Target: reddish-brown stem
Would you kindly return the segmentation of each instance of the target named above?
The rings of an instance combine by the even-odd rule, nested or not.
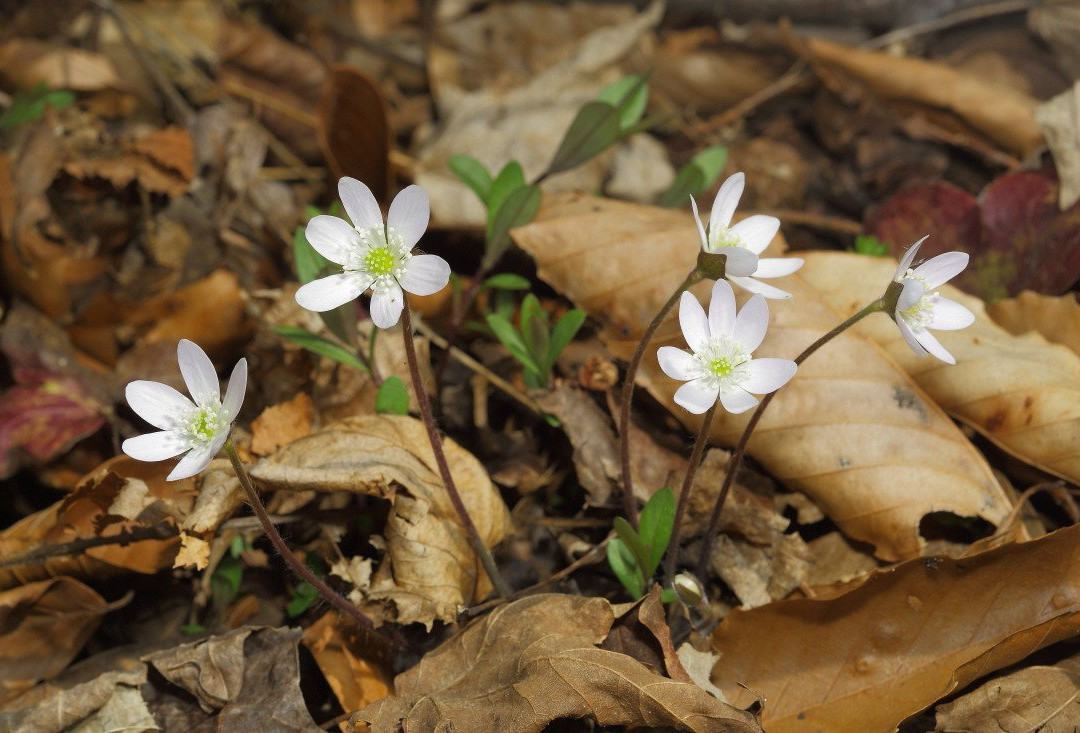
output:
[[[499,596],[506,597],[511,591],[501,576],[491,554],[480,535],[467,509],[464,504],[453,480],[434,418],[429,398],[422,382],[413,336],[410,307],[405,299],[402,315],[403,339],[410,373],[421,415],[441,477],[451,502],[465,530],[474,551],[480,559]]]
[[[705,414],[694,444],[678,499],[672,530],[665,560],[664,571],[665,586],[670,585],[674,577],[678,559],[683,523],[688,506],[694,478],[707,446],[711,424],[718,405],[715,401]]]

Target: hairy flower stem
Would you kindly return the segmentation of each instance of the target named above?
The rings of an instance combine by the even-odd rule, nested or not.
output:
[[[704,278],[696,267],[671,295],[645,330],[627,366],[620,404],[619,426],[623,505],[626,520],[636,529],[637,525],[637,507],[633,492],[630,458],[630,417],[636,374],[644,354],[660,325],[678,302],[682,293]]]
[[[714,402],[705,414],[694,444],[680,492],[674,517],[672,530],[664,564],[664,586],[670,585],[674,577],[676,565],[678,560],[682,526],[689,502],[694,477],[699,467],[709,439],[709,434],[712,422],[718,403]]]
[[[271,520],[253,485],[249,475],[240,460],[233,442],[230,438],[223,447],[231,462],[235,473],[245,493],[248,502],[252,507],[262,527],[275,549],[294,573],[315,588],[324,599],[344,614],[352,618],[368,629],[374,629],[374,625],[370,619],[353,604],[335,591],[327,584],[313,573],[287,546]]]
[[[503,579],[488,548],[484,543],[467,509],[464,504],[453,480],[434,418],[427,393],[422,383],[414,342],[410,307],[406,298],[402,313],[403,339],[411,377],[421,414],[444,486],[464,528],[474,551],[480,559],[500,598],[511,594],[510,588]]]
[[[703,546],[697,564],[697,574],[703,578],[718,528],[722,509],[739,470],[750,438],[768,405],[780,390],[777,390],[762,397],[761,401],[752,415],[737,444],[728,463],[723,483],[704,536]],[[799,366],[810,356],[824,345],[868,315],[883,310],[885,299],[880,297],[816,340],[793,360]]]

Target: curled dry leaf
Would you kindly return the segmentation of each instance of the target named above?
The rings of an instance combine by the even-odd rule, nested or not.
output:
[[[946,284],[939,289],[943,296],[956,300],[976,315],[975,324],[963,330],[936,332],[941,342],[956,358],[956,366],[913,354],[890,319],[878,315],[857,325],[858,332],[879,344],[940,406],[1017,457],[1044,470],[1074,482],[1080,479],[1080,447],[1075,439],[1080,426],[1080,356],[1065,347],[1049,343],[1037,333],[1014,337],[988,318],[983,302]],[[891,260],[845,253],[809,252],[801,274],[842,317],[880,295],[878,284],[891,278],[896,264]]]
[[[396,695],[368,706],[353,717],[371,723],[375,730],[466,730],[475,732],[512,730],[522,733],[544,730],[548,723],[563,718],[593,718],[602,726],[631,725],[661,726],[690,731],[761,731],[752,715],[722,703],[694,684],[662,677],[627,655],[596,648],[609,633],[616,616],[606,599],[541,594],[501,606],[428,654],[416,666],[395,678]]]
[[[29,584],[0,592],[0,703],[28,689],[41,680],[55,676],[71,662],[97,627],[109,606],[97,592],[73,578],[61,577]]]
[[[385,531],[386,557],[376,572],[370,588],[360,589],[367,599],[368,611],[378,620],[430,625],[436,620],[453,621],[460,607],[483,597],[489,591],[488,578],[473,551],[443,486],[422,421],[406,416],[379,415],[350,418],[294,442],[256,465],[251,472],[261,486],[274,490],[358,492],[389,500],[392,505]],[[510,514],[479,461],[450,439],[444,439],[444,450],[459,492],[485,544],[493,547],[511,531]]]
[[[343,710],[356,711],[393,693],[390,681],[379,668],[363,656],[357,639],[355,624],[341,622],[343,618],[337,611],[329,611],[303,632],[303,642],[315,659]]]
[[[1020,157],[1036,151],[1043,143],[1042,132],[1033,115],[1038,101],[1024,94],[962,72],[940,63],[881,52],[860,49],[820,39],[806,39],[805,47],[814,60],[852,75],[882,96],[925,104],[951,111],[998,144]]]
[[[835,733],[891,731],[907,717],[984,674],[1012,664],[1036,650],[1080,631],[1080,569],[1074,561],[1080,549],[1080,527],[1074,526],[1031,542],[1009,545],[961,560],[937,557],[912,560],[890,570],[877,572],[858,588],[830,600],[791,600],[728,615],[713,636],[713,650],[721,657],[711,677],[735,706],[753,703],[755,690],[767,699],[763,723],[771,733],[830,730]]]
[[[997,522],[1009,512],[1009,502],[984,460],[949,419],[911,379],[869,341],[845,333],[807,361],[766,412],[749,446],[749,453],[785,484],[806,492],[850,536],[873,544],[880,558],[893,560],[916,555],[920,552],[919,522],[927,512],[947,511]],[[609,350],[628,359],[641,332],[694,265],[699,248],[690,217],[684,213],[578,195],[548,196],[535,222],[514,231],[515,240],[536,259],[540,276],[604,324]],[[762,355],[791,358],[839,322],[835,313],[803,280],[791,275],[780,283],[794,298],[770,302],[770,329],[760,349]],[[660,373],[654,350],[665,343],[684,347],[674,313],[660,329],[639,374],[639,382],[691,429],[700,421],[674,405],[673,394],[678,384]],[[718,444],[733,445],[738,439],[750,413],[734,416],[718,411],[711,436]],[[707,298],[709,283],[701,283],[693,292]],[[860,282],[877,282],[860,272]]]

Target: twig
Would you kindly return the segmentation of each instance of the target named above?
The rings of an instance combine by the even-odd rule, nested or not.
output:
[[[919,36],[967,23],[986,19],[1000,15],[1022,12],[1040,4],[1040,0],[1006,0],[999,2],[986,4],[959,10],[936,19],[917,23],[890,31],[867,41],[862,45],[867,48],[876,49],[911,40]]]
[[[773,216],[780,219],[786,224],[795,224],[821,230],[835,232],[846,235],[855,236],[861,234],[866,230],[860,222],[839,217],[821,214],[784,209],[760,211],[759,213]]]

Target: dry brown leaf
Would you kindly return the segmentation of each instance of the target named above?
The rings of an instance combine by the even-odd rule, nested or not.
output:
[[[1051,666],[1030,666],[992,679],[951,702],[938,706],[936,710],[937,729],[944,731],[963,731],[970,733],[1072,733],[1080,729],[1080,664],[1074,656]]]
[[[992,322],[982,301],[946,284],[939,289],[943,296],[957,300],[976,315],[975,324],[963,330],[935,332],[941,342],[957,360],[956,366],[918,356],[906,345],[894,323],[884,315],[871,316],[856,326],[857,332],[878,343],[941,407],[979,431],[1008,452],[1040,468],[1074,482],[1080,479],[1080,447],[1075,439],[1080,425],[1080,356],[1066,348],[1048,342],[1037,334],[1015,337]],[[846,316],[880,295],[882,283],[890,282],[896,267],[894,260],[834,252],[810,252],[800,273],[841,316]]]
[[[390,162],[391,132],[386,100],[377,82],[362,71],[345,65],[332,65],[327,71],[318,111],[318,130],[319,142],[334,180],[347,175],[364,181],[371,189],[377,200],[384,203],[388,201],[392,178]]]
[[[1056,171],[1061,183],[1059,195],[1059,206],[1062,211],[1069,208],[1080,199],[1080,120],[1080,81],[1074,86],[1036,108],[1035,116],[1044,133],[1054,159]]]
[[[257,464],[251,472],[261,486],[274,490],[359,492],[389,500],[392,506],[385,530],[386,554],[369,588],[360,589],[366,598],[369,612],[378,619],[405,623],[420,622],[430,627],[435,620],[454,621],[460,607],[483,598],[490,589],[488,578],[472,550],[440,478],[422,421],[407,416],[373,415],[348,419],[294,442]],[[493,547],[512,530],[509,512],[478,460],[450,439],[444,439],[444,450],[459,492],[485,544]]]
[[[120,148],[88,151],[64,164],[64,171],[78,179],[99,178],[107,180],[116,188],[123,188],[136,181],[147,192],[178,196],[186,193],[194,176],[194,154],[190,134],[183,128],[168,127],[145,134],[133,140],[124,142]]]
[[[20,88],[31,88],[42,83],[52,89],[68,89],[78,91],[94,91],[117,86],[120,81],[115,68],[109,59],[99,54],[77,48],[54,45],[37,40],[22,38],[13,38],[0,45],[0,72]]]
[[[41,680],[53,677],[65,668],[80,651],[110,607],[97,592],[72,578],[61,577],[0,591],[0,702],[16,696]]]
[[[1002,299],[986,306],[987,314],[1000,326],[1013,335],[1022,335],[1032,330],[1040,334],[1048,341],[1063,345],[1080,355],[1080,304],[1072,292],[1061,296],[1051,296],[1026,290],[1015,297]]]
[[[873,544],[879,557],[893,560],[918,554],[922,543],[917,530],[922,517],[932,511],[947,511],[997,522],[1009,512],[1010,504],[984,460],[951,421],[922,390],[871,342],[844,334],[808,361],[766,412],[750,444],[749,453],[781,481],[810,495],[848,535]],[[536,259],[540,276],[605,325],[604,335],[612,352],[627,359],[643,329],[694,265],[699,246],[688,214],[577,195],[549,195],[534,223],[514,231],[515,240]],[[798,277],[786,277],[780,285],[795,296],[789,300],[770,302],[771,328],[757,354],[791,358],[838,323],[837,315]],[[674,405],[672,397],[679,384],[660,373],[653,349],[667,343],[684,346],[674,313],[660,330],[639,373],[639,381],[691,429],[700,421]],[[718,410],[711,435],[717,444],[734,445],[750,415],[733,416]],[[705,300],[709,283],[701,283],[693,292]]]
[[[1038,649],[1080,631],[1080,569],[1075,560],[1080,552],[1080,525],[1026,543],[1010,545],[968,558],[926,557],[874,574],[855,590],[830,600],[791,600],[728,615],[713,636],[713,649],[721,657],[711,677],[736,707],[754,702],[756,691],[766,698],[763,723],[771,733],[826,730],[833,733],[891,731],[905,718],[986,673],[1012,664]]]
[[[309,434],[312,428],[313,408],[311,400],[305,391],[296,395],[292,400],[267,407],[252,423],[251,453],[262,456],[272,453],[277,449]]]
[[[0,706],[0,730],[33,733],[61,733],[74,730],[105,731],[149,731],[158,729],[158,723],[150,712],[139,688],[146,682],[146,666],[134,660],[124,658],[115,661],[115,667],[87,680],[83,669],[90,664],[83,662],[70,667],[57,679],[42,683]]]
[[[371,723],[376,730],[465,730],[477,733],[512,730],[521,733],[544,730],[549,722],[563,718],[593,718],[602,726],[628,725],[663,726],[692,731],[760,731],[754,717],[719,701],[692,683],[674,681],[653,672],[629,656],[596,648],[607,635],[615,619],[612,607],[605,599],[542,594],[503,605],[427,655],[419,664],[395,678],[396,696],[372,704],[353,717]]]
[[[331,610],[303,632],[303,643],[309,649],[342,708],[347,711],[355,711],[391,695],[393,691],[390,681],[379,668],[363,657],[359,651],[355,633],[343,624],[339,613]]]
[[[806,39],[805,47],[815,60],[853,75],[881,96],[926,104],[949,110],[1014,154],[1024,156],[1043,146],[1043,134],[1033,114],[1039,101],[1022,93],[967,74],[940,63],[909,57],[898,57],[888,53],[860,49],[820,39]]]

